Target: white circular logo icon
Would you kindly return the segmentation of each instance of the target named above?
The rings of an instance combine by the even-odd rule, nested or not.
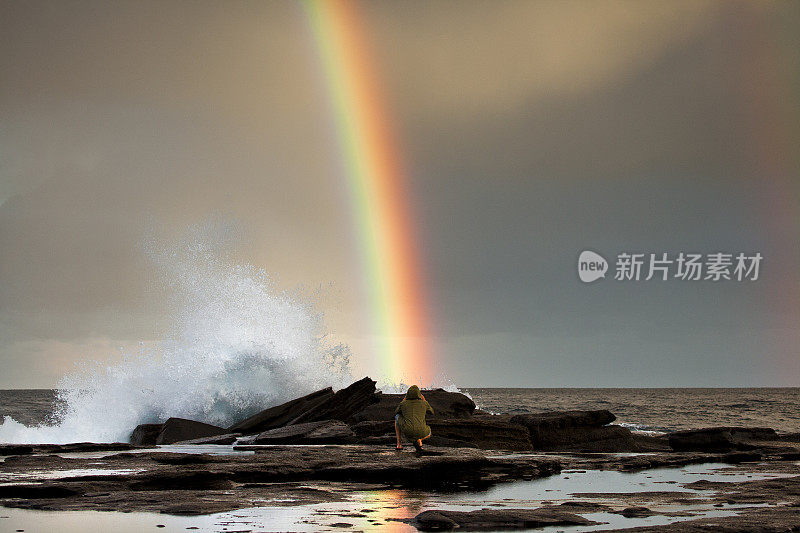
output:
[[[592,282],[600,278],[604,278],[608,267],[607,261],[600,255],[592,251],[587,250],[580,253],[578,260],[578,274],[581,281],[588,283]]]

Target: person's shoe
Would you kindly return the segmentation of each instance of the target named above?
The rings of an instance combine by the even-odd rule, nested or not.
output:
[[[416,441],[415,441],[413,445],[415,449],[418,453],[421,453],[422,451],[422,446],[420,441],[418,440]]]

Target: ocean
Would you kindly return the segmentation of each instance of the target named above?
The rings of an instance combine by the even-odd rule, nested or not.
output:
[[[748,426],[771,427],[781,432],[800,432],[800,388],[547,388],[469,388],[463,390],[474,399],[479,408],[494,413],[530,413],[558,410],[606,409],[617,415],[617,423],[636,431],[661,433],[684,429],[714,426]],[[52,422],[56,398],[54,389],[35,389],[31,390],[0,390],[0,418],[9,416],[28,427]]]
[[[521,413],[560,410],[607,409],[617,416],[617,423],[638,431],[665,433],[678,430],[717,426],[737,426],[770,427],[780,432],[800,432],[800,388],[536,388],[472,388],[466,389],[479,407],[490,412]]]

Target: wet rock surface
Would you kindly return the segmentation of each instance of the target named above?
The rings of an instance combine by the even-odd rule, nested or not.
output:
[[[485,509],[466,512],[441,510],[428,510],[417,515],[411,523],[421,531],[437,531],[458,529],[464,531],[482,531],[543,528],[549,526],[592,525],[597,523],[572,513],[561,510],[549,508],[537,509]]]
[[[413,491],[442,495],[454,491],[475,491],[477,503],[484,505],[480,492],[507,482],[557,476],[564,478],[598,470],[626,472],[656,472],[655,468],[730,462],[723,472],[740,478],[730,482],[702,479],[645,492],[589,492],[572,494],[570,501],[522,509],[513,502],[494,502],[495,509],[452,512],[435,507],[421,509],[404,521],[423,530],[448,527],[474,531],[540,527],[544,525],[576,525],[600,521],[593,512],[615,515],[631,520],[656,515],[677,520],[672,524],[635,529],[641,531],[791,531],[800,525],[800,465],[768,453],[752,456],[753,462],[741,461],[740,452],[674,452],[639,454],[517,453],[475,449],[426,447],[426,455],[419,456],[410,449],[398,453],[389,446],[341,445],[319,446],[278,445],[241,447],[254,451],[250,454],[219,455],[167,452],[157,449],[116,450],[105,456],[75,457],[76,445],[47,445],[35,452],[6,457],[0,464],[0,504],[23,509],[60,510],[151,511],[177,515],[196,515],[228,511],[245,507],[301,505],[347,501],[355,491]],[[736,515],[713,518],[694,518],[686,509],[698,506],[736,508]],[[765,471],[787,476],[775,479],[757,479]],[[341,523],[354,519],[340,512]]]
[[[128,511],[136,510],[186,514],[202,514],[259,505],[265,496],[295,491],[296,484],[334,482],[351,484],[358,491],[358,484],[377,484],[382,488],[398,487],[444,490],[463,490],[467,488],[485,488],[499,482],[548,476],[560,471],[560,462],[550,458],[493,457],[486,451],[473,449],[427,448],[428,453],[419,456],[411,450],[398,452],[386,447],[361,446],[268,446],[259,448],[253,454],[219,455],[154,452],[120,453],[101,458],[66,458],[55,455],[26,455],[10,457],[0,464],[0,474],[5,479],[13,479],[15,474],[26,474],[23,481],[0,487],[0,499],[3,505],[30,509],[66,510],[88,509]],[[91,468],[92,474],[71,474]],[[52,472],[61,472],[61,477],[53,479]],[[43,473],[38,478],[33,472]]]
[[[156,439],[156,444],[172,444],[177,442],[198,439],[226,434],[228,431],[221,427],[186,419],[173,417],[168,419],[161,427],[160,431]]]

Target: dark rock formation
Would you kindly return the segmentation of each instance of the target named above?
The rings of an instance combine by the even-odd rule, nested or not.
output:
[[[497,449],[521,451],[529,450],[533,448],[527,429],[521,425],[511,423],[499,417],[489,416],[445,420],[433,419],[428,421],[433,436],[470,443],[479,448],[488,449]]]
[[[470,398],[460,393],[449,392],[442,389],[422,390],[424,397],[434,410],[433,418],[449,419],[470,417],[475,409],[475,404]],[[393,420],[396,408],[404,398],[404,394],[384,394],[379,392],[375,394],[375,402],[354,414],[351,421],[356,422],[375,420]]]
[[[635,452],[642,451],[634,437],[629,429],[615,425],[601,427],[569,428],[540,433],[539,439],[534,440],[534,449],[540,451],[608,452]]]
[[[625,508],[619,511],[611,511],[624,517],[629,518],[638,518],[651,516],[657,513],[646,507],[640,506],[634,506]]]
[[[217,426],[180,418],[169,418],[162,426],[159,434],[156,440],[156,444],[172,444],[176,442],[197,439],[207,437],[221,435],[229,432],[225,429]]]
[[[779,438],[779,436],[775,430],[771,428],[761,427],[730,427],[726,428],[731,432],[732,437],[737,441],[749,440],[756,441],[760,440],[765,441],[775,440]]]
[[[591,427],[599,427],[612,423],[617,417],[607,410],[592,410],[590,411],[574,411],[548,412],[532,414],[522,414],[513,416],[510,421],[517,424],[522,424],[530,430],[532,439],[537,440],[541,438],[539,434],[559,429],[565,429]]]
[[[474,443],[461,440],[453,439],[433,435],[424,441],[423,441],[426,446],[446,447],[453,448],[477,448],[478,446]],[[395,435],[391,435],[393,440]]]
[[[253,439],[253,444],[343,444],[355,442],[355,434],[346,424],[340,421],[329,421],[310,422],[292,425],[273,429],[263,432]]]
[[[384,436],[382,435],[390,434],[394,435],[395,432],[393,420],[385,420],[381,421],[365,421],[353,424],[350,427],[358,438]]]
[[[155,445],[159,434],[162,428],[162,424],[139,424],[133,431],[130,438],[130,443],[134,445]]]
[[[674,451],[728,451],[736,449],[743,450],[752,449],[756,446],[751,441],[770,441],[778,438],[776,432],[770,428],[719,427],[680,431],[669,434],[669,443]]]
[[[640,452],[652,452],[671,451],[672,449],[668,441],[668,437],[665,435],[648,435],[633,433],[633,438]]]
[[[510,423],[510,416],[496,415],[487,415],[453,419],[429,419],[428,423],[432,431],[432,436],[424,442],[434,446],[436,442],[442,442],[449,446],[468,447],[476,447],[486,449],[500,449],[520,451],[526,451],[534,449],[527,429],[524,425]],[[375,439],[388,436],[394,437],[394,421],[362,421],[351,426],[358,439]],[[364,444],[372,440],[363,440]]]
[[[511,423],[524,425],[529,431],[534,450],[549,451],[614,452],[631,452],[642,451],[629,429],[620,426],[606,425],[615,420],[615,416],[607,410],[596,410],[592,411],[571,411],[516,415],[510,418]]]
[[[375,401],[375,386],[376,382],[367,376],[345,388],[338,391],[332,396],[313,408],[308,410],[293,420],[290,424],[297,424],[305,422],[328,420],[334,420],[347,421],[356,413]]]
[[[484,509],[467,512],[461,511],[430,510],[420,513],[413,519],[412,524],[421,531],[437,531],[457,529],[467,531],[481,531],[542,528],[548,526],[593,525],[598,523],[584,518],[578,515],[553,508],[541,508],[537,509]]]
[[[78,487],[73,487],[68,484],[55,482],[44,482],[36,484],[8,485],[0,485],[0,499],[11,498],[36,499],[66,498],[80,495],[84,492]]]
[[[617,418],[607,410],[569,411],[511,415],[492,415],[476,410],[474,402],[463,394],[434,389],[423,392],[437,413],[427,419],[433,433],[428,445],[523,451],[596,452],[656,452],[672,450],[716,452],[762,450],[768,454],[796,454],[794,448],[781,449],[775,442],[793,442],[794,436],[779,436],[770,428],[712,428],[674,433],[669,436],[634,435],[627,428],[609,424]],[[243,434],[249,435],[238,440],[241,445],[259,442],[295,443],[319,442],[387,445],[394,440],[393,413],[404,396],[400,394],[384,394],[375,391],[375,381],[366,377],[335,393],[329,387],[257,413],[227,429],[173,417],[163,424],[142,424],[134,430],[130,441],[136,445],[181,443],[190,444],[230,444]],[[307,425],[312,422],[337,421],[352,425],[348,429],[341,424]],[[774,441],[767,451],[767,441]]]
[[[192,469],[184,468],[185,465],[172,465],[171,468],[164,468],[131,475],[128,484],[129,491],[167,491],[190,490],[225,490],[231,488],[232,484],[228,473],[203,469]]]
[[[722,462],[729,464],[738,464],[752,462],[757,462],[762,461],[764,454],[757,450],[753,450],[751,451],[734,451],[725,453]],[[800,456],[796,458],[791,460],[797,460]]]
[[[250,433],[257,433],[286,425],[290,423],[304,413],[331,399],[334,394],[331,386],[307,395],[267,409],[233,425],[228,428],[229,432]]]

